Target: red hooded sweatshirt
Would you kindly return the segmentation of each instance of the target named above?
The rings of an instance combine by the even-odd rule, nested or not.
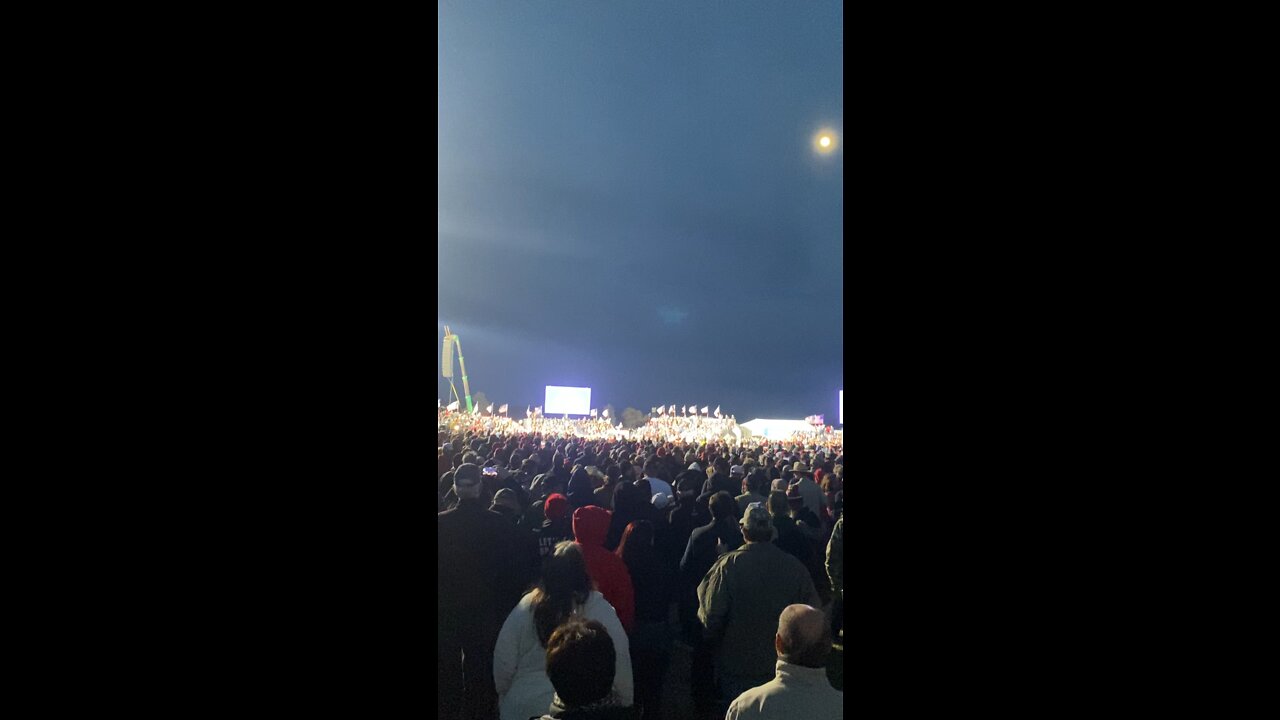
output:
[[[634,608],[634,598],[632,582],[626,565],[619,557],[605,548],[604,543],[611,520],[611,512],[597,506],[583,506],[573,513],[573,529],[576,541],[584,557],[588,573],[605,599],[613,606],[625,630],[629,633],[633,630]]]

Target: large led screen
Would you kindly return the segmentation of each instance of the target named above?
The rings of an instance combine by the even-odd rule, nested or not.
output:
[[[544,412],[546,416],[563,414],[574,415],[588,415],[590,411],[590,400],[591,388],[552,386],[546,386]]]

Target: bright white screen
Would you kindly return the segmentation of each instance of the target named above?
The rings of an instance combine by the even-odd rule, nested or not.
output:
[[[842,389],[839,393],[839,421],[842,426],[843,424],[843,393]]]
[[[567,414],[572,415],[587,415],[590,411],[590,388],[565,387],[557,386],[546,386],[544,414],[549,415]]]

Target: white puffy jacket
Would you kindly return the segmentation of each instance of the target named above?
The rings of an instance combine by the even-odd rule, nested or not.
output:
[[[526,720],[549,712],[555,693],[545,671],[545,649],[538,641],[534,624],[532,602],[533,592],[524,596],[505,621],[497,640],[493,662],[495,685],[498,694],[501,720]],[[613,641],[616,657],[614,691],[623,705],[633,705],[633,679],[628,640],[614,609],[598,591],[592,591],[586,603],[575,610],[575,616],[600,622],[606,629]]]

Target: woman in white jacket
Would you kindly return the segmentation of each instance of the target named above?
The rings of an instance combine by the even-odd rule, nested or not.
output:
[[[630,706],[633,702],[633,678],[627,637],[614,609],[592,585],[582,555],[574,543],[566,541],[557,545],[554,553],[545,561],[540,585],[524,596],[505,622],[498,637],[494,653],[494,678],[499,700],[501,720],[526,720],[548,713],[555,698],[555,691],[545,672],[546,643],[553,631],[567,619],[574,616],[600,622],[607,630],[614,644],[617,660],[613,690],[620,705]]]

